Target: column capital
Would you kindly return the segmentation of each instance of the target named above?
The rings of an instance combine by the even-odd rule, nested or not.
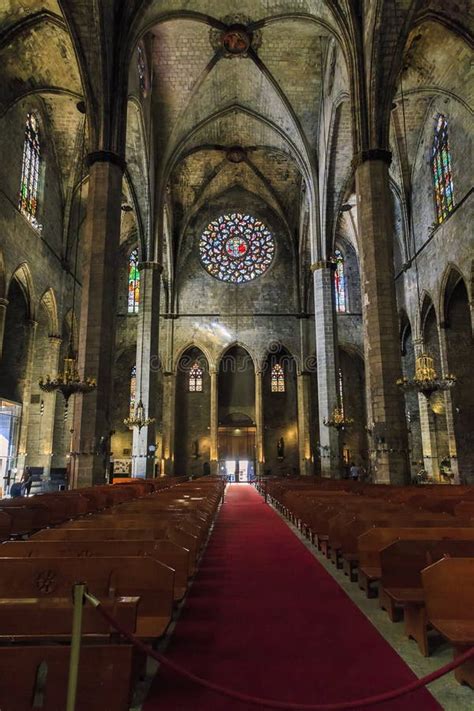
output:
[[[35,331],[38,325],[38,321],[34,320],[36,319],[28,318],[30,319],[26,319],[25,324],[33,331]]]
[[[150,270],[150,271],[155,270],[160,272],[161,274],[163,271],[163,265],[157,262],[151,261],[143,261],[138,264],[138,267],[139,271]]]
[[[9,303],[8,299],[1,297],[0,298],[0,307],[7,307]]]
[[[352,162],[352,166],[355,171],[358,167],[362,164],[368,161],[381,161],[389,165],[391,164],[392,160],[392,155],[391,151],[379,148],[374,148],[372,149],[364,150],[354,155]]]
[[[310,265],[310,269],[313,273],[320,270],[325,269],[330,269],[335,270],[336,266],[335,262],[331,260],[320,260],[315,262]]]
[[[86,164],[89,168],[98,162],[103,163],[110,163],[120,168],[124,172],[126,168],[126,162],[124,157],[112,151],[100,150],[89,153],[86,158]]]
[[[60,334],[59,334],[52,333],[48,335],[49,340],[52,342],[56,342],[60,343],[62,342],[62,338]]]

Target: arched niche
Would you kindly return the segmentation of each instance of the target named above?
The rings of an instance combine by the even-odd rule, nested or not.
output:
[[[10,282],[7,294],[8,305],[6,315],[2,357],[0,365],[0,397],[22,403],[28,357],[30,308],[29,297],[22,282],[14,276]]]
[[[474,483],[474,440],[472,424],[472,414],[474,410],[473,361],[473,338],[467,290],[464,280],[457,273],[453,273],[447,284],[444,309],[446,318],[445,327],[448,371],[456,376],[457,380],[456,386],[451,390],[452,396],[453,415],[459,473],[461,480],[467,483]]]
[[[352,425],[341,432],[341,444],[344,461],[349,467],[352,461],[367,468],[368,464],[368,450],[366,426],[365,368],[362,356],[354,349],[340,347],[338,352],[339,360],[338,387],[346,417],[353,419]]]
[[[210,459],[210,417],[211,383],[208,361],[202,351],[196,346],[192,346],[183,352],[178,362],[176,380],[176,412],[175,435],[175,471],[177,476],[207,473]]]
[[[279,346],[271,349],[263,365],[262,382],[263,415],[264,425],[264,455],[265,459],[264,470],[274,475],[278,474],[297,473],[299,466],[297,401],[297,372],[296,361],[284,346]]]

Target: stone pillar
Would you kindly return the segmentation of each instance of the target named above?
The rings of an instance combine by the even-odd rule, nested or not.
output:
[[[430,406],[429,400],[423,395],[419,393],[418,398],[423,455],[423,462],[424,468],[433,479],[439,480],[439,465],[437,441],[435,417]],[[413,340],[415,359],[424,351],[423,339],[418,338]]]
[[[53,449],[56,407],[56,399],[63,396],[55,391],[52,393],[43,393],[42,397],[44,404],[44,408],[41,420],[41,438],[39,443],[40,451],[43,455],[44,461],[44,471],[43,475],[46,480],[50,477]],[[45,372],[50,373],[53,378],[57,375],[58,371],[60,350],[62,341],[60,335],[49,335],[50,351],[48,361]]]
[[[361,271],[368,416],[371,434],[371,463],[373,479],[379,483],[405,484],[409,478],[407,429],[402,393],[396,384],[402,373],[394,273],[393,250],[394,233],[392,201],[389,186],[389,167],[391,160],[390,152],[382,150],[371,150],[360,153],[354,160],[360,242]]]
[[[310,374],[306,372],[300,372],[297,376],[297,396],[298,418],[298,429],[299,449],[300,471],[300,475],[307,475],[312,474],[311,449],[310,437],[311,417],[311,402],[310,379]]]
[[[107,451],[111,430],[111,404],[113,396],[113,369],[115,350],[115,322],[117,291],[117,259],[120,239],[122,180],[125,163],[118,155],[105,151],[89,155],[88,163],[90,167],[88,203],[83,238],[83,258],[82,298],[79,337],[79,373],[81,377],[94,377],[97,381],[97,388],[94,392],[75,396],[73,451],[77,453],[73,462],[72,487],[79,487],[102,483],[106,480]]]
[[[255,375],[255,412],[256,434],[256,438],[255,442],[256,446],[255,452],[256,460],[256,473],[258,476],[262,475],[265,461],[264,450],[264,427],[263,404],[263,375],[261,370],[256,370]]]
[[[156,406],[158,398],[158,386],[157,372],[160,367],[159,352],[159,318],[161,265],[155,262],[145,262],[139,265],[140,273],[140,299],[137,329],[137,345],[136,368],[137,383],[136,394],[137,403],[141,398],[145,412],[145,417],[153,419],[156,415]],[[139,430],[136,426],[133,431],[132,466],[132,477],[153,478],[155,473],[156,431],[156,421]]]
[[[26,322],[25,345],[26,360],[24,374],[21,385],[22,414],[21,421],[19,439],[17,468],[21,473],[27,464],[27,449],[29,418],[31,403],[32,380],[35,349],[36,332],[38,324],[35,320],[29,320]]]
[[[176,373],[169,371],[164,372],[163,393],[163,441],[162,452],[163,458],[162,475],[173,475],[174,471],[174,447],[175,417],[176,389]],[[179,476],[186,475],[188,472],[175,472]]]
[[[210,386],[211,390],[210,397],[210,460],[211,474],[215,476],[218,472],[218,373],[214,368],[210,370]]]
[[[5,330],[6,316],[8,303],[8,300],[4,298],[0,298],[0,360],[1,360],[3,352],[4,334]]]
[[[461,483],[459,473],[459,468],[457,456],[457,448],[454,423],[453,404],[451,393],[449,390],[444,392],[444,396],[449,453],[451,464],[451,470],[454,476],[453,483],[457,484]],[[437,375],[444,376],[449,374],[449,367],[447,353],[446,324],[441,323],[438,330],[439,336],[440,350],[441,372]],[[459,388],[459,385],[454,386]]]
[[[312,265],[314,285],[316,349],[318,392],[319,431],[321,466],[321,476],[326,477],[339,477],[341,473],[341,464],[339,433],[333,428],[324,426],[323,420],[330,418],[338,404],[337,395],[337,348],[336,344],[333,277],[333,265],[328,262],[320,261]]]

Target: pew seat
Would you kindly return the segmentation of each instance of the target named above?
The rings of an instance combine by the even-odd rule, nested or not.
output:
[[[422,573],[422,579],[427,616],[430,623],[453,647],[454,658],[458,656],[474,646],[474,557],[468,558],[445,558],[424,569]],[[467,684],[474,689],[474,659],[472,658],[455,670],[455,677],[460,683]]]

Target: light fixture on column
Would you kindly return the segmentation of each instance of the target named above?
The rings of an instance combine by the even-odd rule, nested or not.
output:
[[[78,372],[76,354],[74,348],[74,322],[77,275],[78,250],[80,234],[80,213],[82,205],[83,171],[83,163],[85,140],[86,120],[84,119],[80,164],[80,170],[79,195],[77,211],[76,240],[73,275],[73,287],[71,317],[71,324],[67,354],[64,359],[63,370],[53,377],[47,375],[39,380],[39,387],[45,392],[49,393],[57,391],[61,392],[65,400],[65,417],[66,419],[69,398],[76,393],[85,394],[89,393],[96,389],[97,385],[94,378],[81,378]]]
[[[411,379],[404,377],[397,380],[396,383],[404,392],[415,391],[424,395],[428,399],[437,391],[448,390],[454,386],[456,382],[456,377],[450,373],[444,377],[439,377],[435,370],[433,358],[429,354],[425,353],[418,356],[416,360],[415,376]]]
[[[140,433],[142,428],[147,426],[155,422],[155,418],[146,417],[145,408],[142,401],[143,360],[144,342],[145,310],[146,289],[140,288],[140,300],[139,307],[142,311],[141,318],[141,346],[140,369],[140,391],[138,401],[134,409],[133,414],[123,420],[123,423],[131,430],[136,427]]]
[[[456,377],[452,374],[439,377],[434,367],[434,360],[432,356],[429,352],[425,351],[416,358],[415,367],[415,374],[413,378],[409,379],[405,376],[396,380],[396,385],[404,392],[414,391],[424,395],[429,400],[432,395],[436,392],[449,390],[456,384]],[[414,265],[415,271],[418,312],[421,317],[421,303],[418,266],[414,233],[413,218],[413,210],[411,205],[409,205],[409,228],[412,244],[413,256],[411,261]],[[402,108],[403,126],[406,165],[409,165],[408,153],[405,102],[402,73],[408,67],[404,64],[400,78],[401,108]]]

